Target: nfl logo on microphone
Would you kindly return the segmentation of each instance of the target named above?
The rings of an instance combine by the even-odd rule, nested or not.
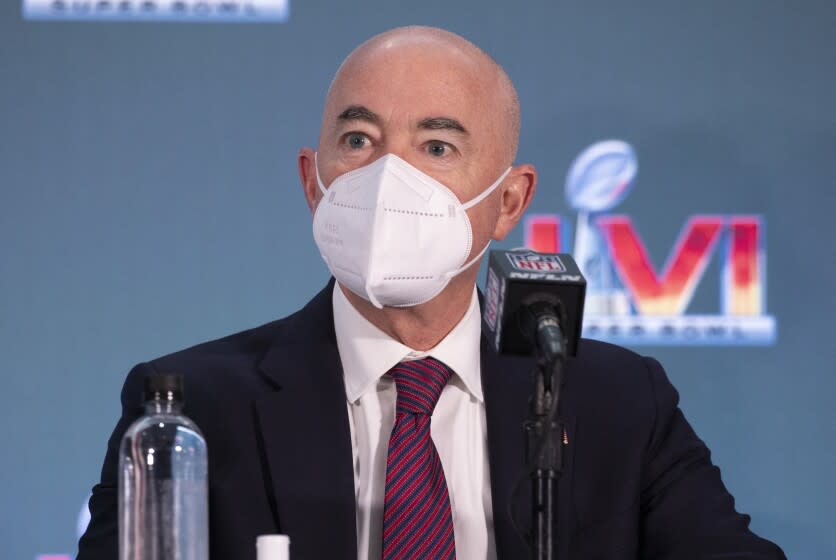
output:
[[[530,250],[525,252],[520,252],[508,253],[507,255],[512,265],[515,269],[527,272],[565,272],[566,268],[558,256],[549,254],[544,255],[535,253]]]

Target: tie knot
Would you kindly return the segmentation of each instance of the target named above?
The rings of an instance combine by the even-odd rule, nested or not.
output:
[[[421,359],[401,362],[394,366],[389,372],[395,381],[397,389],[397,399],[396,412],[402,413],[431,415],[436,405],[444,387],[452,375],[452,371],[445,364],[431,357]]]

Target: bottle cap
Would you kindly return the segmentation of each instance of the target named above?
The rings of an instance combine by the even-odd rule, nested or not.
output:
[[[173,400],[183,402],[183,376],[174,374],[153,374],[145,377],[144,384],[144,392],[145,400],[168,400],[169,393],[171,393]]]
[[[256,540],[257,560],[289,560],[289,550],[290,540],[287,535],[259,535]]]

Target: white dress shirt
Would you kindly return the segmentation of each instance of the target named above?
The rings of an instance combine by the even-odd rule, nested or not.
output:
[[[437,346],[427,352],[417,352],[393,339],[368,322],[351,304],[336,283],[332,294],[336,337],[343,368],[351,433],[355,483],[358,560],[377,560],[381,558],[383,514],[387,453],[390,434],[395,421],[396,389],[394,381],[385,373],[400,361],[431,356],[445,363],[455,372],[443,390],[431,419],[431,435],[441,460],[451,502],[457,558],[461,560],[492,560],[496,558],[487,449],[485,409],[481,383],[480,356],[481,323],[475,286],[470,306],[463,318]]]

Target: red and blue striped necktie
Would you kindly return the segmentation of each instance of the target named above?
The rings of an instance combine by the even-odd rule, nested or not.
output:
[[[395,381],[397,389],[396,419],[390,438],[388,450],[384,506],[382,560],[426,559],[431,560],[451,560],[456,558],[451,506],[446,482],[440,459],[430,435],[431,416],[442,390],[453,373],[447,366],[433,357],[399,363],[388,372]]]

